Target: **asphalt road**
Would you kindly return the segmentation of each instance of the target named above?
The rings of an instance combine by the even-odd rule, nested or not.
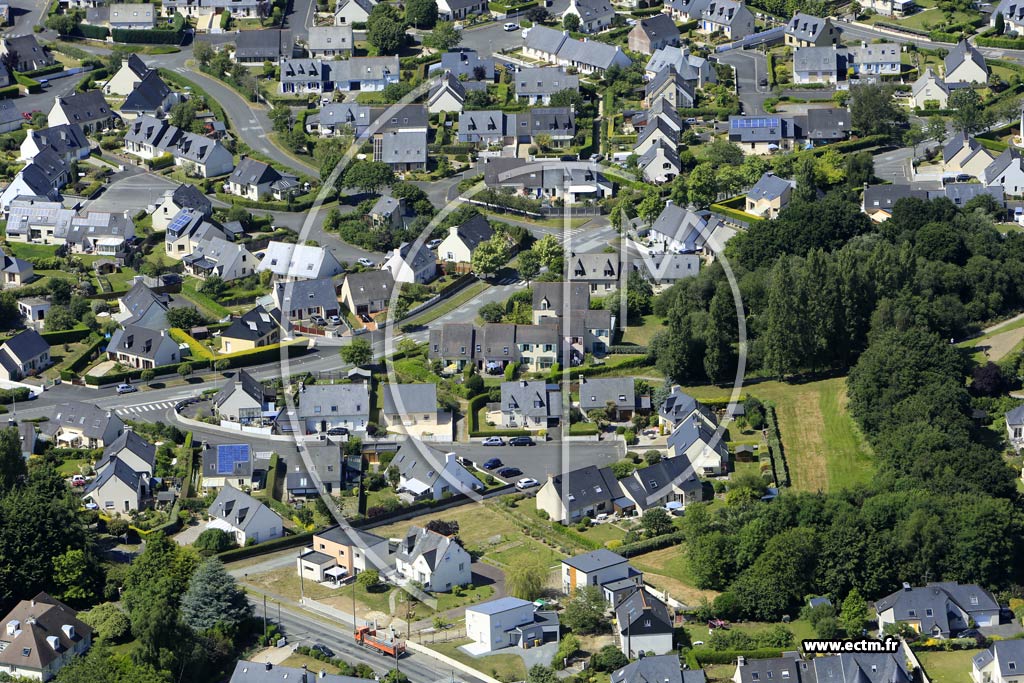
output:
[[[729,51],[718,56],[718,60],[735,68],[739,97],[743,105],[744,114],[753,115],[764,113],[763,102],[773,96],[770,87],[758,85],[761,78],[768,78],[766,56],[757,50],[742,50],[738,49]]]
[[[489,459],[495,457],[499,458],[505,466],[514,466],[522,470],[523,474],[507,478],[510,484],[523,477],[532,477],[542,484],[546,481],[549,474],[555,474],[591,465],[602,466],[610,465],[625,456],[623,442],[617,441],[583,442],[548,441],[529,447],[487,447],[478,442],[457,445],[456,450],[459,456],[466,458],[481,466]],[[491,473],[500,480],[495,469]]]
[[[161,202],[165,193],[178,187],[178,183],[156,174],[145,172],[136,167],[126,166],[126,170],[115,174],[110,182],[98,197],[85,203],[85,208],[96,211],[122,212],[127,211],[132,215]]]
[[[874,174],[883,181],[889,181],[895,184],[909,184],[912,179],[911,163],[914,151],[908,147],[883,152],[874,156]]]

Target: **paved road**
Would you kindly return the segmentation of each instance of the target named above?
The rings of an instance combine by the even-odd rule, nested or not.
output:
[[[905,147],[874,155],[874,172],[877,177],[885,181],[890,181],[896,184],[909,184],[912,179],[912,168],[911,163],[913,156],[913,149]]]
[[[459,455],[481,465],[489,459],[496,457],[500,459],[504,466],[514,466],[522,470],[523,474],[508,478],[511,484],[523,477],[531,477],[543,483],[547,480],[548,474],[554,474],[590,465],[604,466],[609,465],[624,457],[623,441],[576,442],[562,441],[541,442],[531,447],[487,447],[478,442],[458,445],[456,450]]]
[[[723,63],[734,66],[738,88],[738,94],[743,105],[743,114],[752,115],[765,113],[763,106],[764,101],[773,95],[769,86],[759,86],[760,79],[768,77],[766,56],[761,52],[754,50],[741,50],[737,49],[722,54],[717,58]]]
[[[178,187],[178,183],[156,174],[146,172],[137,167],[127,166],[125,171],[116,173],[101,195],[85,203],[85,208],[97,211],[121,212],[126,211],[133,215],[153,205],[160,203],[165,193]]]

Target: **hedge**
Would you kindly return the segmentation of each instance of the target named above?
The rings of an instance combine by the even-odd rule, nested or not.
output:
[[[765,220],[761,217],[757,216],[728,207],[721,203],[715,203],[710,206],[710,211],[719,213],[745,223],[755,222]]]
[[[64,71],[65,68],[63,64],[59,62],[49,66],[34,70],[18,73],[16,71],[16,75],[20,75],[32,79]]]
[[[92,359],[93,355],[102,346],[106,344],[106,340],[99,336],[93,343],[89,345],[72,361],[68,364],[66,368],[61,370],[61,380],[71,381],[83,370],[88,366]]]
[[[91,330],[84,325],[80,324],[69,330],[54,331],[50,332],[44,331],[40,335],[51,345],[75,342],[79,341],[87,337],[91,334]]]
[[[279,453],[273,452],[269,462],[266,480],[267,499],[273,499],[278,478],[279,460]]]
[[[736,664],[737,657],[744,656],[750,659],[767,659],[781,657],[783,650],[778,648],[762,648],[751,650],[713,650],[703,647],[692,649],[687,655],[688,660],[692,656],[698,669],[711,664]]]
[[[618,345],[611,345],[608,349],[608,354],[646,354],[650,352],[647,346],[624,344],[620,344]]]
[[[289,349],[289,357],[296,357],[308,354],[310,350],[304,339],[299,342],[282,345],[281,344],[263,347],[224,356],[218,357],[215,362],[227,361],[227,368],[234,368],[260,364],[280,360],[281,347],[286,345]]]
[[[186,22],[183,16],[179,13],[174,15],[172,27],[168,29],[111,29],[112,41],[120,43],[177,45],[181,43],[184,35],[183,30]]]
[[[100,386],[123,382],[127,380],[136,380],[140,378],[145,369],[134,369],[128,371],[117,373],[111,373],[101,376],[85,375],[84,380],[87,385]],[[171,365],[159,366],[149,369],[154,372],[155,376],[168,375],[176,373],[180,363]],[[192,365],[196,368],[196,363]]]
[[[304,533],[286,536],[254,545],[225,551],[217,554],[217,558],[225,563],[239,560],[280,550],[301,546],[311,541],[315,532],[304,532]]]
[[[255,201],[245,198],[218,192],[215,195],[217,199],[226,203],[244,207],[271,211],[292,212],[304,212],[310,210],[315,202],[320,191],[318,191],[297,197],[290,203],[283,201]],[[335,192],[332,188],[324,199],[324,203],[332,201],[335,196]]]
[[[774,406],[770,404],[765,404],[768,438],[768,448],[772,461],[772,466],[776,484],[781,487],[789,487],[791,483],[789,468],[786,460]],[[778,476],[781,465],[782,477]]]
[[[485,392],[469,400],[468,411],[469,409],[469,437],[476,437],[499,436],[527,436],[531,434],[528,430],[515,429],[500,429],[480,431],[478,416],[480,408],[484,407],[488,400],[489,394]]]
[[[71,35],[98,40],[105,40],[110,34],[108,27],[80,23],[75,28]]]
[[[569,425],[569,436],[589,436],[599,434],[599,429],[597,423],[587,422],[577,422]]]
[[[0,88],[0,99],[7,99],[19,97],[21,94],[19,85],[14,85],[3,88]]]
[[[671,533],[649,539],[639,541],[629,544],[625,544],[616,549],[616,553],[627,558],[677,545],[681,543],[685,540],[685,535],[683,531],[676,531]]]
[[[26,88],[29,93],[37,93],[41,92],[42,87],[40,83],[34,79],[18,72],[14,72],[15,80],[18,86]]]
[[[173,155],[169,153],[165,153],[155,158],[145,160],[146,166],[151,170],[160,170],[174,165],[175,161]]]
[[[173,340],[186,343],[189,347],[192,357],[197,360],[203,360],[208,361],[214,359],[214,354],[206,347],[199,343],[196,339],[180,328],[172,327],[170,330],[170,335]]]
[[[591,377],[595,377],[612,373],[624,369],[647,367],[652,363],[647,355],[634,359],[625,361],[622,363],[614,365],[602,365],[586,367],[573,368],[573,374],[577,376]]]

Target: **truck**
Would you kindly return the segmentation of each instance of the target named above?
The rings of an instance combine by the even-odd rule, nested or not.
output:
[[[404,641],[394,638],[383,637],[378,635],[376,629],[369,626],[362,626],[355,631],[354,638],[357,644],[375,651],[383,655],[393,657],[399,657],[405,653],[406,647]]]

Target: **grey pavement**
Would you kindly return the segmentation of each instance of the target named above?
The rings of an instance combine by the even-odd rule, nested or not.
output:
[[[136,168],[128,167],[127,171],[116,174],[98,197],[85,203],[85,208],[97,211],[108,211],[115,212],[128,211],[130,215],[134,215],[140,211],[145,210],[152,205],[159,204],[167,190],[174,190],[179,184],[162,176],[146,172],[141,172]]]
[[[760,79],[768,77],[766,56],[761,52],[754,50],[742,50],[738,49],[729,51],[717,57],[720,62],[733,66],[735,70],[738,95],[743,105],[744,114],[751,115],[764,113],[763,103],[767,99],[774,96],[769,86],[759,86]]]
[[[889,181],[895,184],[909,184],[912,179],[912,166],[913,150],[907,147],[887,151],[874,155],[874,172],[877,177],[885,181]]]
[[[478,442],[457,445],[457,454],[481,466],[490,458],[499,458],[504,466],[515,466],[524,472],[508,479],[510,484],[523,477],[532,477],[542,483],[547,480],[548,474],[558,473],[590,465],[603,466],[610,465],[625,456],[624,442],[620,441],[583,441],[537,442],[536,446],[524,447],[503,446],[499,447],[487,447]],[[496,479],[501,479],[492,471]]]

